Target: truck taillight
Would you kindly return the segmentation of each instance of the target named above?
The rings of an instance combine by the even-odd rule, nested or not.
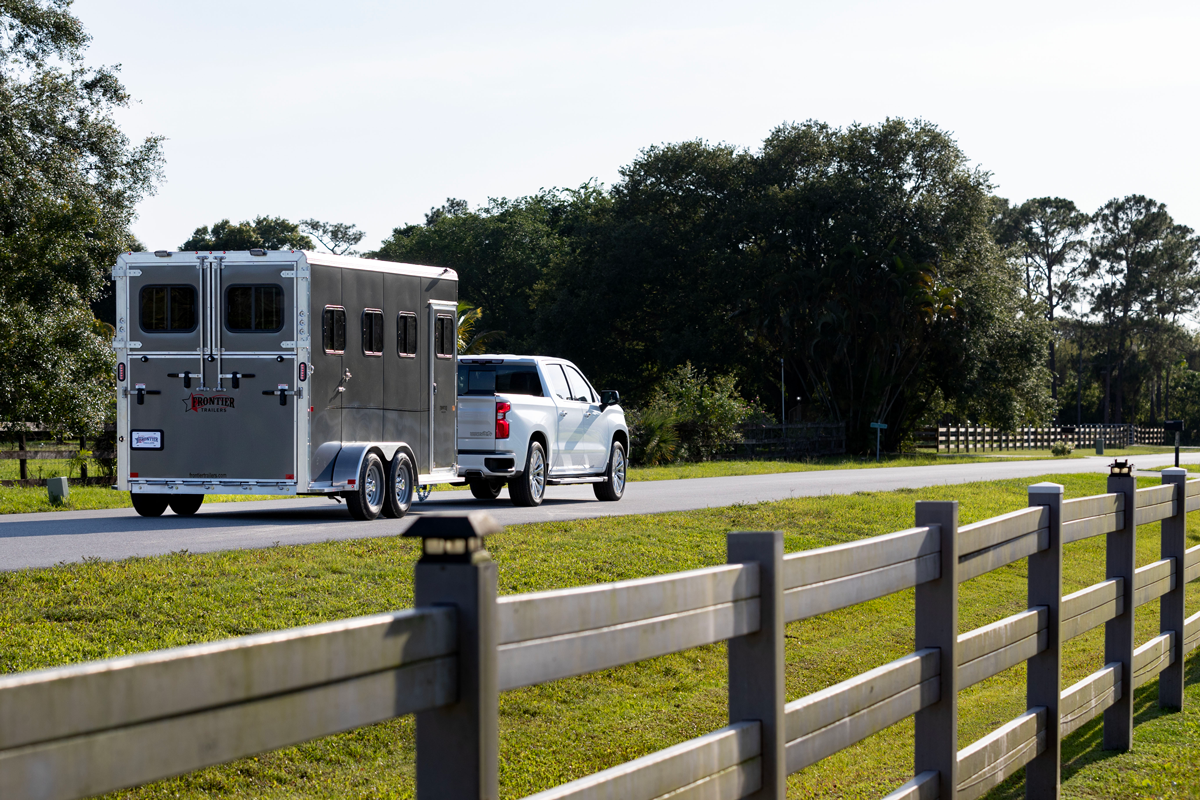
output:
[[[495,439],[505,439],[509,437],[510,431],[509,421],[506,419],[506,415],[511,409],[511,404],[504,401],[498,401],[496,404],[496,412],[495,435]]]

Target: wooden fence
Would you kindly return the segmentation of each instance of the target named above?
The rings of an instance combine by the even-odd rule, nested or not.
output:
[[[924,443],[935,439],[937,452],[961,452],[1048,449],[1056,442],[1064,441],[1077,448],[1091,448],[1102,438],[1106,447],[1121,448],[1139,445],[1161,446],[1168,444],[1164,428],[1127,425],[1079,425],[1075,426],[1023,427],[1010,432],[984,426],[945,426],[925,432],[919,438]]]
[[[741,426],[742,439],[729,453],[723,454],[721,458],[780,458],[785,459],[821,455],[840,455],[846,453],[845,423],[789,423],[785,425],[748,424]]]
[[[414,569],[416,608],[223,641],[0,677],[0,797],[67,800],[132,786],[409,713],[416,713],[416,780],[419,797],[497,798],[498,693],[728,640],[729,724],[719,730],[536,795],[537,800],[785,798],[785,777],[912,715],[915,719],[915,776],[887,799],[977,798],[1024,766],[1028,798],[1058,797],[1061,738],[1103,713],[1104,747],[1127,750],[1132,742],[1134,689],[1157,676],[1160,705],[1182,708],[1185,655],[1200,643],[1200,612],[1185,619],[1184,584],[1200,576],[1200,546],[1186,550],[1186,513],[1200,509],[1200,484],[1174,468],[1163,471],[1163,485],[1138,490],[1132,475],[1112,475],[1105,495],[1065,501],[1058,484],[1031,485],[1028,508],[960,528],[957,502],[918,502],[914,528],[854,542],[784,555],[782,533],[729,533],[727,565],[629,581],[497,598],[497,569],[482,547],[482,535],[496,529],[488,516],[419,519],[406,534],[424,536],[424,554]],[[915,652],[805,697],[784,702],[784,625],[915,587]],[[1027,665],[1027,711],[960,751],[957,746],[958,692],[1024,661]],[[967,633],[958,634],[958,586],[963,582],[1027,558],[1028,609]],[[1107,537],[1106,581],[1062,597],[1063,545],[1096,536]],[[1103,667],[1063,690],[1060,657],[1063,642],[1104,624]],[[1162,559],[1137,569],[1134,548],[1137,526],[1161,522]],[[1142,645],[1134,643],[1134,609],[1157,599],[1161,607],[1161,633]]]

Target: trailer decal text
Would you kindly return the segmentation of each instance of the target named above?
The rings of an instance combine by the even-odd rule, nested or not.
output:
[[[225,413],[225,411],[235,409],[235,398],[227,395],[210,395],[192,394],[183,400],[186,406],[185,411]]]

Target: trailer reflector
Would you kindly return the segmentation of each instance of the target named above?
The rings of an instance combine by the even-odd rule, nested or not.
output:
[[[131,472],[130,474],[130,478],[135,478],[139,477],[139,473],[137,472]]]

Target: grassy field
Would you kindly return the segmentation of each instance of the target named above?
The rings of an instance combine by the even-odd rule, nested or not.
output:
[[[415,545],[399,537],[195,555],[186,554],[0,573],[0,671],[14,672],[411,606]],[[916,499],[959,499],[963,524],[1025,506],[1028,480],[813,498],[690,512],[513,527],[489,540],[504,594],[645,576],[723,563],[726,531],[783,529],[788,551],[818,547],[909,527]],[[726,723],[724,645],[715,645],[595,674],[505,693],[501,699],[501,795],[516,799],[719,728]],[[409,717],[225,765],[114,796],[125,798],[284,797],[412,797],[414,721]],[[1134,753],[1115,755],[1099,750],[1098,720],[1067,739],[1064,797],[1200,796],[1200,771],[1193,752],[1200,739],[1200,683],[1189,687],[1189,711],[1160,716],[1152,706],[1153,682],[1137,693],[1140,726]],[[913,591],[788,626],[786,687],[792,700],[912,651]],[[911,776],[912,722],[901,723],[789,779],[789,797],[878,798]],[[960,747],[969,743],[1025,710],[1023,668],[1017,667],[961,693]],[[965,631],[1025,608],[1025,564],[1019,563],[966,583],[961,588],[961,628]],[[1063,592],[1075,591],[1104,577],[1104,542],[1097,539],[1069,545]],[[1064,650],[1064,686],[1102,666],[1102,628],[1069,643]],[[1067,487],[1068,498],[1103,492],[1104,475],[1050,476]],[[1138,642],[1157,634],[1157,603],[1138,609]],[[1146,526],[1139,541],[1139,565],[1158,558],[1157,526]],[[994,791],[994,797],[1015,798],[1024,791],[1018,777]],[[1200,518],[1189,525],[1190,545],[1200,541]],[[1200,603],[1200,585],[1189,586],[1189,609]],[[1200,660],[1191,659],[1189,680],[1200,681]]]

